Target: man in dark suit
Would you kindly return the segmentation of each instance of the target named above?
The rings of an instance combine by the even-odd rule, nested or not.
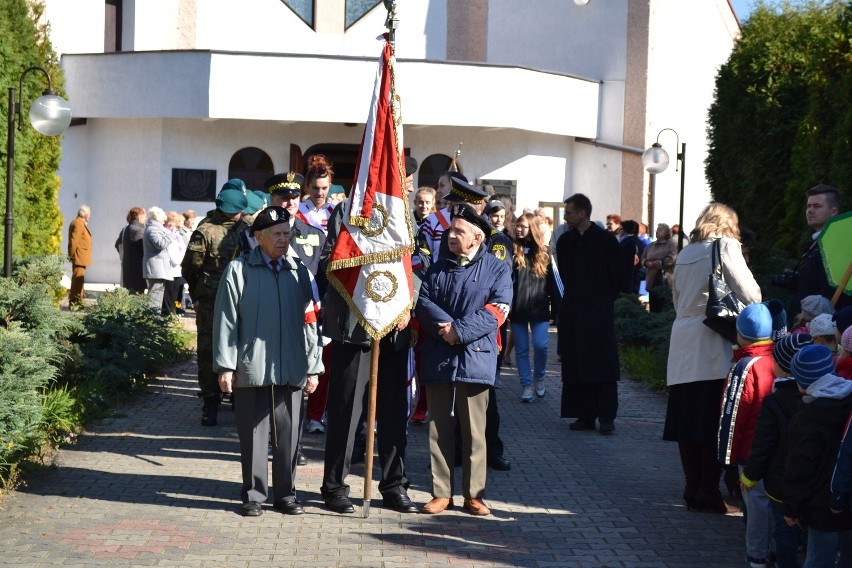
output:
[[[584,194],[574,194],[565,201],[565,220],[572,228],[557,241],[557,263],[564,287],[564,296],[560,305],[558,333],[558,352],[561,357],[563,387],[561,416],[578,418],[570,426],[570,430],[591,430],[595,428],[595,420],[599,420],[601,434],[611,434],[615,429],[614,422],[618,408],[617,385],[620,375],[613,311],[614,302],[621,289],[623,280],[622,257],[617,240],[613,235],[590,221],[592,205]]]

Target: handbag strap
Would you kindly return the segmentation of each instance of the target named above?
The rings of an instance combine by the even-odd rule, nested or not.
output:
[[[711,249],[711,255],[712,269],[711,274],[715,275],[718,278],[724,280],[722,269],[721,253],[720,246],[720,239],[716,238],[713,243]]]

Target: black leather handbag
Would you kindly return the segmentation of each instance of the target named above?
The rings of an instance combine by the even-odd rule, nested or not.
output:
[[[720,250],[720,239],[716,238],[713,243],[711,249],[712,270],[709,276],[708,291],[708,300],[703,323],[712,330],[733,344],[737,344],[736,318],[745,306],[736,296],[724,280]]]

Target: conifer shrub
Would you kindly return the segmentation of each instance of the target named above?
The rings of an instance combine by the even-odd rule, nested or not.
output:
[[[61,257],[26,258],[17,264],[12,278],[0,278],[0,493],[14,486],[24,468],[47,462],[60,445],[73,442],[86,420],[107,416],[117,404],[144,390],[148,383],[168,366],[189,355],[192,335],[170,321],[165,321],[147,307],[146,297],[128,294],[124,289],[102,295],[94,306],[75,312],[61,311],[56,300],[57,267],[61,267]]]
[[[44,284],[57,306],[68,291],[61,285],[65,257],[53,253],[53,255],[35,255],[13,260],[13,272],[15,280],[21,285],[34,284]]]
[[[93,309],[83,317],[84,334],[79,341],[82,357],[81,363],[68,375],[73,384],[82,384],[93,379],[102,386],[101,393],[114,400],[124,400],[136,393],[144,390],[148,382],[169,365],[188,355],[188,333],[173,325],[166,323],[147,307],[147,297],[128,293],[125,289],[117,289],[99,297]]]
[[[619,346],[619,355],[623,369],[629,378],[646,383],[654,390],[666,390],[666,370],[671,330],[675,317],[673,306],[661,312],[649,312],[635,296],[629,296],[625,294],[617,299],[614,307],[616,335]]]
[[[57,375],[57,367],[49,362],[55,362],[59,355],[56,347],[45,336],[27,332],[19,323],[13,322],[7,327],[0,326],[0,489],[16,477],[17,464],[23,459],[40,453],[44,437],[40,427],[43,421],[44,411],[41,399],[46,388]]]

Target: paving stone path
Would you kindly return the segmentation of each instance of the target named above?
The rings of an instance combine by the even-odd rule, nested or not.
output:
[[[261,518],[244,518],[238,514],[240,473],[233,413],[224,408],[217,427],[201,427],[193,361],[178,367],[152,383],[151,392],[111,418],[92,425],[76,445],[62,449],[55,468],[30,476],[26,485],[0,503],[0,566],[332,567],[392,567],[507,566],[595,568],[744,567],[743,517],[686,512],[681,500],[682,478],[675,444],[660,441],[666,398],[626,379],[620,383],[620,407],[616,433],[608,438],[596,432],[571,432],[559,413],[561,388],[555,352],[555,333],[551,333],[547,396],[530,404],[519,403],[520,389],[512,367],[505,370],[499,391],[502,435],[513,470],[506,472],[489,471],[486,502],[495,514],[477,519],[457,508],[437,516],[402,514],[382,509],[380,499],[374,499],[367,520],[360,513],[342,516],[323,509],[320,495],[324,434],[304,434],[309,465],[299,469],[298,483],[307,514],[290,518],[268,509]],[[410,496],[421,506],[430,499],[427,426],[409,426],[407,469],[412,482]],[[363,493],[363,464],[348,479],[357,506]]]

